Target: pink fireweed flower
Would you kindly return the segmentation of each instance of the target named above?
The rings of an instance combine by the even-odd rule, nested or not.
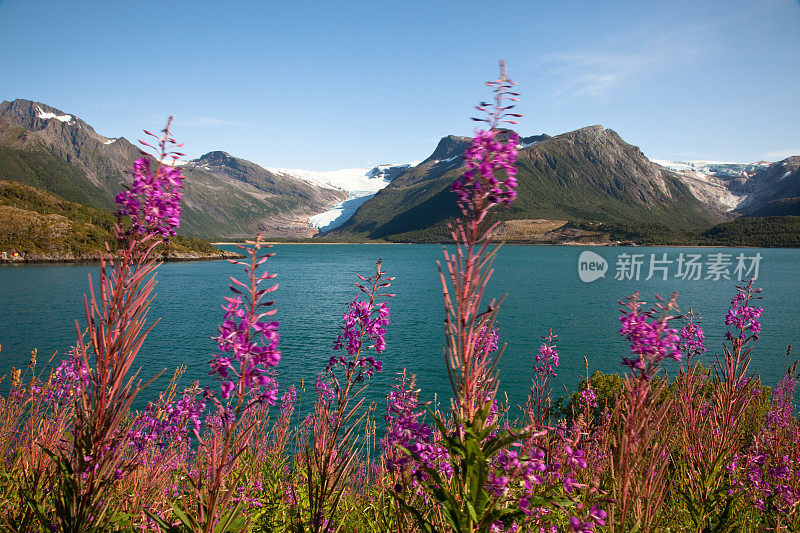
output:
[[[638,292],[627,298],[627,303],[619,302],[626,307],[622,310],[620,319],[622,326],[619,331],[630,343],[630,351],[635,356],[631,358],[623,357],[622,364],[637,372],[645,379],[649,379],[664,359],[670,358],[680,362],[681,354],[678,348],[680,340],[677,329],[668,327],[669,321],[675,317],[668,314],[670,310],[674,308],[677,295],[666,305],[659,303],[657,307],[643,313],[640,308],[645,302],[638,300]]]
[[[459,205],[463,213],[473,213],[478,222],[482,221],[490,209],[497,204],[502,204],[507,207],[515,200],[517,193],[516,167],[515,167],[519,137],[514,131],[498,129],[502,123],[516,124],[516,120],[509,120],[508,117],[520,118],[521,114],[508,112],[515,107],[519,94],[510,90],[517,84],[508,78],[504,61],[500,61],[500,78],[485,84],[493,88],[494,96],[493,104],[483,102],[475,108],[487,116],[484,118],[473,118],[473,120],[487,123],[489,128],[477,130],[471,146],[465,151],[464,160],[467,171],[451,185],[451,191],[457,195]]]
[[[279,341],[278,322],[264,322],[262,318],[275,314],[274,310],[263,312],[261,308],[271,306],[274,302],[262,302],[263,297],[277,288],[277,284],[267,289],[260,289],[260,283],[273,278],[277,275],[255,272],[273,253],[258,256],[260,247],[270,247],[261,244],[259,235],[251,248],[242,247],[251,257],[251,263],[230,261],[235,264],[245,264],[249,280],[248,285],[232,277],[230,289],[239,296],[224,298],[227,303],[223,305],[224,319],[218,329],[219,333],[215,338],[219,352],[210,363],[210,375],[222,378],[221,395],[226,399],[235,394],[239,395],[250,394],[258,401],[274,405],[277,400],[278,386],[270,369],[279,363],[281,355],[277,347]]]
[[[202,415],[205,405],[202,397],[198,398],[199,388],[190,387],[185,389],[180,399],[167,405],[150,402],[143,412],[134,418],[132,427],[129,432],[130,445],[135,451],[140,452],[151,446],[156,446],[163,450],[168,446],[171,441],[183,441],[191,431],[196,432],[200,429]],[[163,395],[159,399],[163,399]]]
[[[141,235],[151,234],[166,239],[175,235],[180,223],[183,179],[180,168],[171,165],[182,153],[170,151],[167,145],[178,145],[169,132],[172,117],[170,116],[159,142],[157,167],[153,170],[148,153],[141,152],[146,156],[135,161],[131,170],[133,179],[132,184],[115,198],[115,203],[120,206],[116,213],[117,217],[128,217],[131,222],[131,231]],[[146,146],[155,149],[152,145],[139,141]],[[149,134],[157,138],[155,134]]]
[[[380,304],[375,303],[375,297],[391,297],[395,294],[376,294],[376,290],[388,288],[394,277],[382,278],[385,272],[381,270],[381,260],[377,265],[376,275],[368,277],[358,276],[360,280],[372,285],[371,290],[357,282],[359,290],[369,295],[369,301],[360,301],[357,296],[351,303],[348,310],[343,316],[344,324],[340,326],[341,332],[334,343],[334,350],[346,350],[347,356],[331,356],[326,369],[330,374],[337,365],[343,367],[348,374],[354,373],[356,381],[365,381],[382,370],[382,362],[371,356],[363,356],[364,350],[373,350],[380,355],[386,348],[385,334],[389,319],[390,310],[387,301]]]
[[[705,336],[703,329],[698,322],[701,317],[695,317],[693,309],[689,309],[689,313],[686,317],[686,321],[683,327],[681,327],[679,350],[686,356],[687,361],[691,361],[693,357],[697,357],[705,353],[706,347],[704,342]]]
[[[471,147],[465,152],[464,161],[468,169],[463,176],[452,184],[451,189],[457,195],[459,203],[468,207],[482,205],[486,209],[501,203],[507,207],[513,202],[517,194],[516,169],[515,165],[519,138],[516,133],[511,132],[505,142],[498,140],[498,132],[493,129],[488,131],[482,130],[477,131]],[[504,172],[506,179],[501,179]]]
[[[577,467],[583,469],[587,469],[587,463],[584,458],[584,451],[579,449],[574,450],[569,446],[564,447],[564,452],[567,458],[568,465]]]
[[[418,474],[419,468],[410,456],[397,449],[399,447],[420,452],[418,458],[423,462],[429,459],[430,453],[432,430],[423,422],[424,412],[420,407],[418,397],[418,391],[412,389],[414,379],[408,380],[404,376],[397,379],[397,383],[393,385],[387,399],[386,428],[386,434],[381,443],[385,456],[386,466],[389,472],[403,471],[406,465],[414,465],[411,473]]]
[[[557,376],[553,368],[559,366],[559,356],[554,343],[557,341],[557,335],[553,335],[551,330],[549,336],[544,338],[546,342],[541,345],[539,351],[536,355],[536,364],[533,365],[534,372],[543,376],[547,375],[552,376]]]
[[[730,307],[725,319],[725,325],[733,327],[734,333],[730,331],[726,332],[726,337],[732,341],[736,339],[744,343],[750,340],[758,340],[758,335],[761,331],[761,324],[760,319],[763,309],[755,307],[751,305],[751,300],[762,298],[759,295],[762,289],[752,287],[752,281],[746,285],[742,286],[737,286],[737,293],[731,301]]]
[[[60,365],[55,370],[52,379],[48,400],[61,402],[65,402],[79,395],[83,389],[88,388],[90,382],[88,369],[84,361],[80,357],[74,355],[68,359],[62,360]]]
[[[489,355],[498,351],[498,341],[499,337],[497,329],[488,329],[484,326],[479,331],[475,345],[475,351],[478,357]]]
[[[584,411],[590,408],[598,408],[597,395],[595,391],[592,387],[589,381],[587,388],[581,389],[579,395],[579,404]]]

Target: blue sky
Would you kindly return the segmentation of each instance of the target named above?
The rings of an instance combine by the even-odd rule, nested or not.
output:
[[[497,59],[505,59],[522,95],[520,134],[554,134],[597,123],[613,129],[653,159],[774,160],[800,153],[800,5],[797,0],[698,2],[514,2],[429,1],[303,2],[133,2],[2,0],[0,4],[0,99],[26,98],[44,102],[82,118],[104,136],[137,138],[142,128],[158,128],[169,114],[175,115],[174,131],[192,158],[217,148],[266,166],[327,170],[425,159],[444,134],[471,135],[472,106],[489,96],[482,82],[497,76]]]

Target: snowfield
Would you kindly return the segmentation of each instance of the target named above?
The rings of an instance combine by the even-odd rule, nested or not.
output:
[[[651,159],[652,162],[675,172],[680,176],[695,196],[707,203],[716,204],[719,208],[729,212],[743,205],[747,200],[747,194],[733,194],[726,185],[728,180],[747,176],[762,168],[766,168],[769,163],[745,163],[714,161],[676,161]]]
[[[389,175],[391,171],[395,173],[415,166],[419,162],[407,163],[409,164],[395,165],[386,164],[375,167],[354,168],[328,171],[315,171],[299,169],[273,168],[265,168],[270,172],[298,178],[320,187],[336,189],[345,191],[349,194],[346,199],[325,212],[314,215],[309,218],[308,223],[321,231],[326,231],[341,225],[349,219],[361,205],[390,183]]]

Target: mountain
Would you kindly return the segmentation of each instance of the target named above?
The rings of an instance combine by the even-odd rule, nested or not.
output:
[[[69,200],[96,208],[113,209],[113,199],[129,178],[126,173],[133,161],[141,156],[138,148],[123,138],[108,138],[99,134],[80,118],[42,103],[19,99],[0,103],[0,179],[14,181],[40,188]],[[234,157],[224,152],[211,152],[184,165],[185,185],[181,232],[192,236],[208,238],[238,238],[251,237],[260,230],[267,237],[310,237],[318,231],[307,223],[309,216],[325,211],[347,198],[347,191],[317,185],[290,175],[273,173],[251,162]]]
[[[733,214],[751,216],[800,215],[800,156],[795,156],[773,163],[762,161],[750,164],[700,161],[653,161],[676,172],[692,190],[695,195],[713,205]]]
[[[13,180],[50,191],[67,199],[91,206],[111,209],[113,205],[113,195],[110,191],[119,191],[131,162],[139,156],[139,150],[124,139],[109,139],[98,134],[87,124],[78,118],[43,104],[24,100],[0,101],[0,179]]]
[[[346,192],[330,188],[323,188],[294,177],[275,173],[246,160],[234,157],[225,152],[213,151],[189,162],[182,167],[186,186],[183,206],[188,215],[185,224],[190,234],[209,237],[244,238],[261,231],[268,238],[294,238],[311,237],[317,231],[307,223],[309,217],[326,209],[345,198]]]
[[[518,197],[509,209],[498,208],[494,211],[498,220],[549,220],[588,221],[612,224],[660,224],[681,229],[706,228],[725,218],[724,214],[695,197],[677,174],[649,161],[638,148],[623,141],[615,131],[596,125],[552,137],[544,135],[521,139],[517,162]],[[457,207],[449,186],[463,171],[461,155],[471,139],[463,137],[448,136],[443,139],[429,158],[399,176],[358,209],[351,219],[328,235],[399,240],[440,240],[447,235],[446,222],[457,215]]]

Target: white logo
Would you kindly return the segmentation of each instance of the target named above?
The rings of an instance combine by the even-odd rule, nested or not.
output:
[[[579,257],[578,266],[578,273],[581,280],[588,283],[605,276],[605,274],[608,269],[608,265],[605,259],[597,253],[590,251],[583,251]]]

